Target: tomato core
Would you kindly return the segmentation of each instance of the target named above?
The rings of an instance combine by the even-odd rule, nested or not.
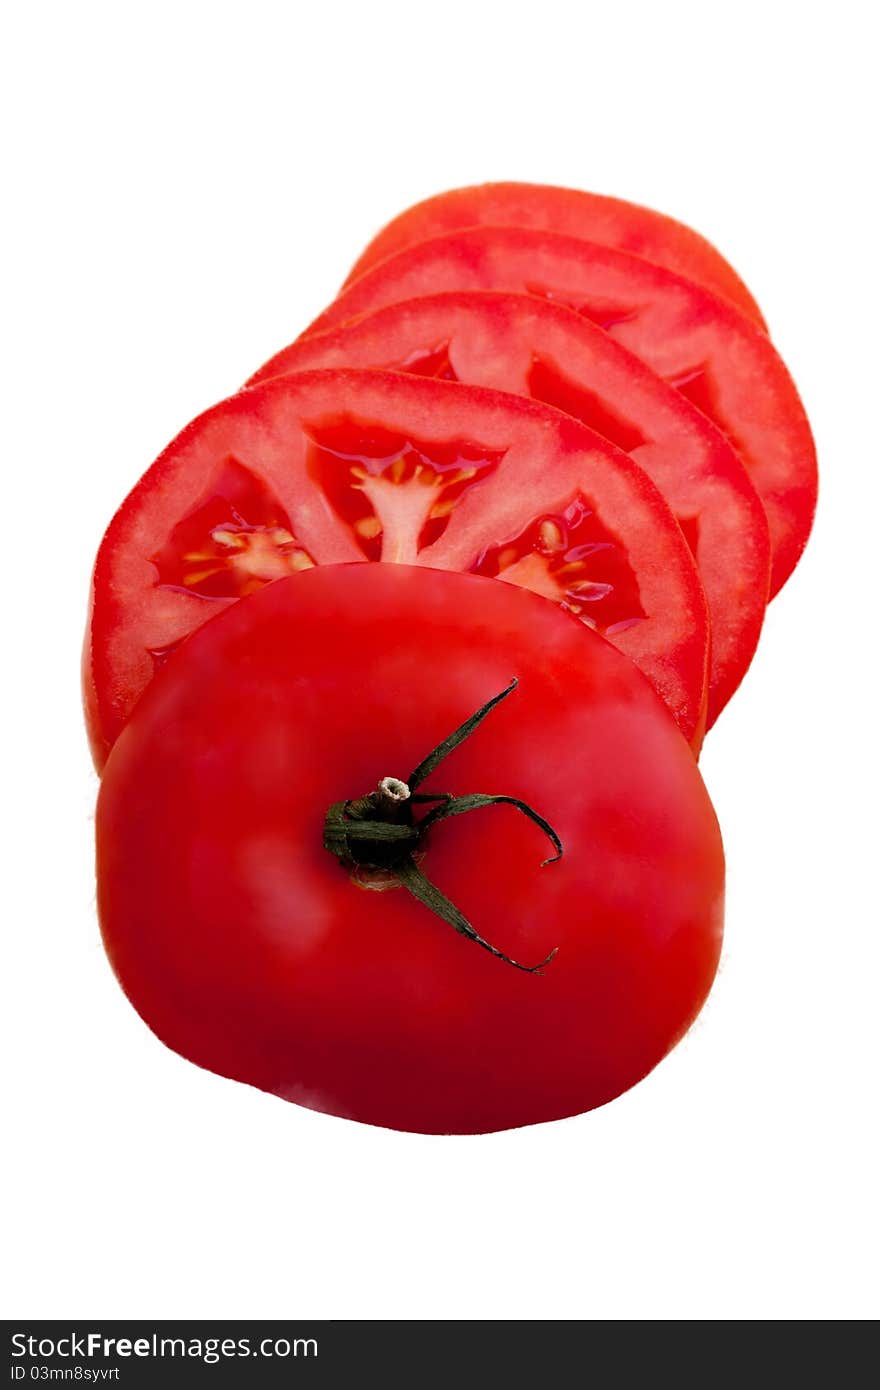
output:
[[[344,419],[306,430],[311,441],[307,464],[308,471],[340,518],[351,528],[366,560],[414,564],[420,551],[440,539],[447,526],[451,513],[463,495],[495,471],[504,453],[487,451],[466,443],[427,444]]]

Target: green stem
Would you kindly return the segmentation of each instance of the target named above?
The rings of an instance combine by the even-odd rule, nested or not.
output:
[[[548,821],[521,799],[504,795],[432,793],[413,793],[446,757],[478,728],[487,715],[518,687],[514,678],[508,687],[488,701],[431,752],[410,775],[406,783],[394,777],[383,777],[377,790],[359,798],[333,804],[326,813],[323,844],[346,868],[365,867],[383,870],[454,929],[509,965],[529,973],[540,973],[556,954],[555,948],[540,964],[526,967],[505,954],[482,937],[452,902],[423,873],[414,857],[431,828],[443,820],[497,804],[509,804],[533,821],[554,845],[555,854],[542,862],[542,866],[558,861],[564,852],[561,840]],[[435,803],[419,821],[413,817],[413,804]]]

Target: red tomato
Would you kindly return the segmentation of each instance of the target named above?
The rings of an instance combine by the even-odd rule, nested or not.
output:
[[[224,401],[188,426],[143,477],[113,519],[97,555],[85,653],[86,708],[92,746],[99,767],[150,679],[175,646],[220,610],[271,581],[317,564],[378,559],[473,571],[538,591],[570,609],[630,656],[661,691],[686,737],[698,748],[705,722],[708,625],[703,591],[688,547],[659,491],[638,466],[584,426],[559,412],[507,394],[391,373],[326,370],[278,378]]]
[[[320,1111],[379,1125],[425,1132],[481,1132],[553,1119],[601,1105],[642,1078],[683,1035],[700,1008],[715,974],[722,930],[723,854],[715,816],[692,755],[649,683],[618,652],[543,598],[471,576],[389,565],[322,567],[267,588],[200,629],[168,662],[139,704],[108,760],[97,811],[98,905],[107,952],[129,1000],[164,1043],[201,1066]],[[527,802],[554,826],[564,844],[563,858],[541,867],[549,852],[541,830],[510,806],[496,805],[435,824],[420,850],[422,871],[499,951],[530,965],[559,950],[540,976],[517,971],[456,931],[382,872],[344,866],[321,846],[327,807],[370,791],[383,776],[404,777],[457,726],[514,678],[520,686],[422,784],[426,793],[503,793]]]
[[[503,181],[447,191],[414,205],[388,223],[363,252],[349,276],[346,285],[385,258],[416,242],[473,226],[488,225],[529,228],[560,233],[641,256],[727,298],[760,327],[765,327],[759,308],[737,273],[711,244],[691,228],[663,214],[623,200],[572,189]]]
[[[308,332],[323,331],[394,302],[442,292],[468,290],[500,290],[529,293],[567,305],[597,323],[701,409],[730,439],[748,471],[767,511],[773,556],[771,595],[778,591],[796,565],[808,537],[815,508],[817,484],[815,452],[807,418],[787,369],[765,334],[727,302],[667,270],[623,252],[547,232],[487,227],[421,242],[384,261],[360,277],[314,323]]]
[[[439,295],[390,305],[340,328],[304,338],[275,355],[251,380],[252,384],[284,372],[323,367],[385,367],[516,392],[565,410],[626,451],[646,470],[666,498],[692,547],[708,602],[711,633],[707,726],[711,726],[742,679],[757,646],[768,594],[770,559],[768,524],[761,500],[731,445],[700,411],[606,333],[572,310],[532,296],[476,292]]]

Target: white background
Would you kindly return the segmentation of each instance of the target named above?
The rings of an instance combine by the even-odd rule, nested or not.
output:
[[[878,938],[877,873],[878,430],[876,148],[875,72],[867,4],[504,3],[186,4],[21,6],[3,45],[6,328],[2,462],[4,935],[4,1059],[12,1073],[6,1110],[7,1316],[841,1319],[875,1315]],[[94,910],[92,847],[94,790],[78,704],[78,658],[90,564],[104,525],[140,471],[193,414],[230,390],[324,306],[367,238],[404,205],[445,187],[494,177],[556,182],[629,197],[675,214],[716,241],[755,291],[806,400],[819,445],[824,492],[806,560],[772,609],[751,676],[705,748],[702,766],[727,837],[730,906],[723,966],[709,1004],[691,1034],[645,1083],[601,1111],[566,1122],[481,1138],[430,1138],[377,1131],[308,1112],[198,1070],[160,1046],[125,1002],[102,955]]]

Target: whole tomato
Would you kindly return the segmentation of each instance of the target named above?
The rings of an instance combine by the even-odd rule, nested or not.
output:
[[[174,652],[141,698],[107,761],[97,813],[98,907],[109,957],[130,1000],[162,1041],[199,1065],[317,1110],[392,1128],[428,1132],[482,1132],[553,1119],[599,1106],[641,1079],[683,1035],[699,1010],[715,974],[722,931],[723,855],[716,819],[691,751],[648,681],[621,653],[543,597],[478,576],[379,564],[323,566],[277,582],[227,609]],[[409,778],[410,803],[374,814],[379,783],[397,797]]]

